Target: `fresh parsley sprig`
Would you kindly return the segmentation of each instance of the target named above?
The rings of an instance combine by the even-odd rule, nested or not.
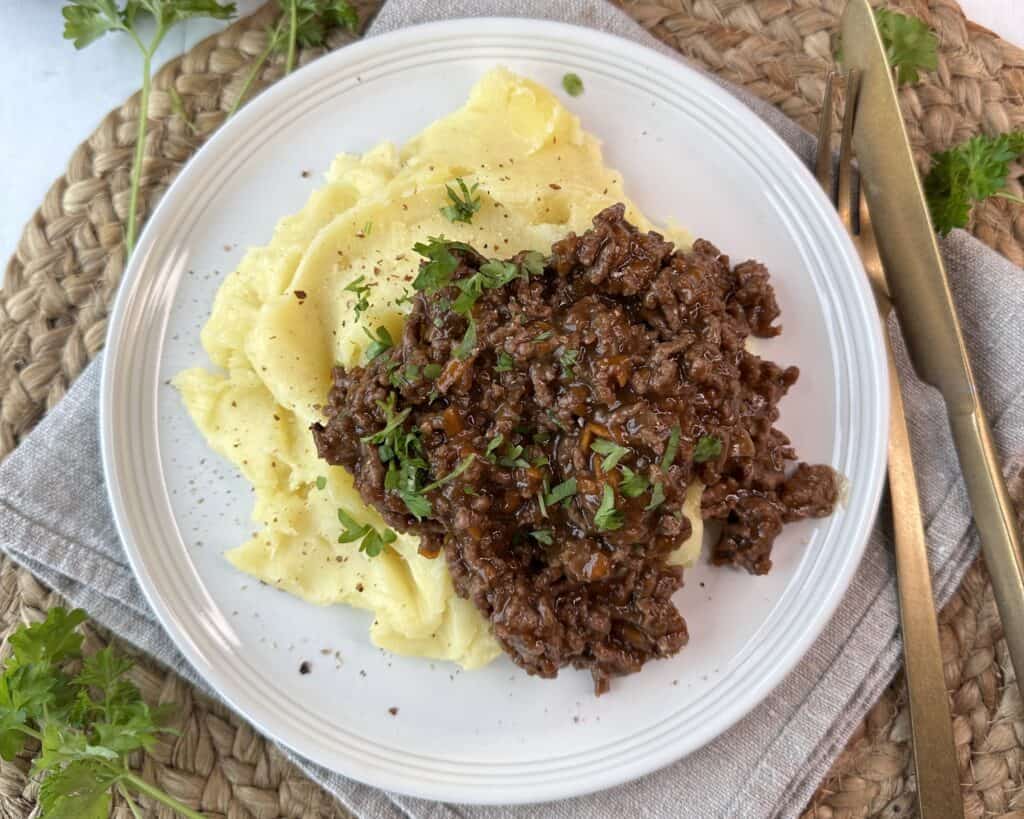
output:
[[[615,506],[615,495],[611,485],[605,484],[603,490],[602,502],[595,514],[594,521],[597,531],[612,531],[621,528],[624,524],[624,518],[622,514]]]
[[[343,532],[338,536],[338,543],[344,544],[359,541],[360,543],[358,551],[364,553],[371,558],[379,556],[387,545],[394,542],[397,538],[396,532],[386,527],[383,532],[379,532],[373,527],[368,524],[360,524],[343,510],[339,508],[337,512],[339,520],[344,528]]]
[[[693,459],[695,463],[703,463],[718,458],[722,451],[723,444],[721,439],[716,436],[703,435],[698,440],[694,450]]]
[[[247,95],[250,87],[271,54],[285,53],[285,75],[289,74],[294,69],[298,46],[318,46],[324,43],[328,32],[335,27],[342,27],[354,32],[358,25],[358,13],[348,0],[277,0],[282,12],[276,23],[267,29],[267,43],[248,73],[228,114],[229,118],[236,112]]]
[[[109,32],[124,32],[133,40],[142,55],[142,78],[133,162],[130,177],[129,202],[125,230],[126,257],[134,250],[138,226],[138,203],[152,81],[152,59],[169,30],[182,21],[198,17],[228,19],[235,14],[235,3],[220,3],[215,0],[126,0],[122,7],[117,0],[68,0],[62,11],[64,22],[63,38],[73,41],[76,49],[82,49]],[[151,36],[145,41],[137,26],[141,15],[148,12],[155,22]]]
[[[994,195],[1024,205],[1024,200],[1007,192],[1006,185],[1010,163],[1024,154],[1024,130],[994,136],[978,135],[957,146],[934,155],[932,166],[924,181],[924,188],[935,229],[943,236],[954,228],[967,226],[972,205]]]
[[[924,22],[916,17],[906,15],[883,8],[879,8],[873,13],[885,47],[889,64],[896,71],[897,83],[918,83],[920,69],[932,71],[938,67],[938,38]]]
[[[446,191],[450,204],[439,209],[441,214],[452,223],[460,222],[470,224],[473,216],[481,207],[480,197],[475,195],[479,185],[475,183],[469,188],[460,176],[455,181],[458,186],[459,190],[453,189],[451,185],[446,185]]]
[[[111,809],[112,792],[116,789],[136,817],[142,816],[134,797],[142,793],[189,819],[204,819],[201,815],[135,774],[128,765],[128,756],[136,750],[150,750],[161,733],[174,733],[166,725],[169,714],[165,707],[150,708],[127,675],[133,664],[109,646],[82,659],[82,635],[76,630],[86,619],[85,611],[53,608],[44,621],[18,629],[8,638],[12,650],[0,675],[0,755],[9,760],[15,758],[29,737],[41,743],[41,750],[33,764],[33,774],[40,778],[39,803],[41,819],[106,819]]]

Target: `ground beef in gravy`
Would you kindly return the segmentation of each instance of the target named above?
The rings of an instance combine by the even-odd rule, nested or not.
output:
[[[336,368],[323,422],[312,427],[320,457],[351,472],[363,499],[397,529],[421,535],[424,556],[445,554],[456,589],[486,616],[505,651],[528,672],[550,678],[564,665],[590,669],[598,693],[607,690],[609,678],[638,671],[647,659],[671,656],[688,641],[686,623],[669,598],[682,586],[682,569],[665,564],[667,555],[692,532],[682,509],[686,488],[695,479],[705,483],[701,514],[722,523],[712,560],[762,574],[770,570],[772,544],[785,522],[831,513],[838,492],[831,468],[799,463],[786,435],[774,428],[778,403],[799,374],[746,351],[747,336],[776,336],[779,311],[764,265],[750,260],[730,268],[729,259],[704,239],[683,252],[654,232],[642,234],[624,220],[621,204],[595,216],[592,230],[557,241],[548,258],[522,253],[497,268],[468,246],[450,242],[425,262],[402,338],[363,368]],[[460,315],[458,297],[468,292],[478,299]]]

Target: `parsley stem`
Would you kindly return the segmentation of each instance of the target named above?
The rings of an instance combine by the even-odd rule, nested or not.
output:
[[[1005,191],[999,191],[992,195],[997,197],[1005,199],[1009,201],[1024,205],[1024,199],[1016,196]]]
[[[156,787],[127,771],[123,776],[124,781],[128,782],[138,791],[164,804],[188,819],[208,819],[204,815],[187,807]]]
[[[233,105],[228,112],[226,119],[234,115],[245,98],[253,82],[278,42],[282,29],[283,20],[279,20],[277,24],[270,34],[266,46],[247,75]]]
[[[140,39],[132,32],[133,37],[143,54],[143,79],[139,102],[139,113],[137,123],[135,150],[130,179],[129,205],[127,219],[125,243],[126,249],[126,259],[130,258],[134,249],[137,232],[137,221],[138,201],[141,183],[141,174],[145,149],[145,141],[148,123],[148,112],[152,80],[152,58],[166,34],[166,27],[159,25],[148,47],[144,46]]]
[[[148,112],[151,83],[151,55],[150,51],[145,51],[143,62],[143,83],[140,96],[138,121],[137,123],[135,152],[131,172],[129,202],[126,229],[126,258],[130,258],[134,249],[137,229],[136,225],[138,198],[140,186],[142,164],[144,159],[145,139],[148,121]]]
[[[127,789],[122,782],[119,782],[117,786],[122,797],[129,808],[135,819],[142,819],[141,813],[137,805]]]
[[[285,75],[290,74],[294,67],[296,55],[298,20],[298,6],[297,2],[290,2],[290,12],[288,48],[285,69]]]
[[[43,737],[42,733],[32,728],[27,725],[22,725],[18,727],[21,732],[38,740],[42,742]]]

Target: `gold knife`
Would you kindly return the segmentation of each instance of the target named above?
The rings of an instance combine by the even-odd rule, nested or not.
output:
[[[996,455],[989,426],[980,404],[934,231],[906,133],[889,64],[867,0],[849,0],[841,21],[843,65],[861,72],[861,89],[853,140],[863,184],[891,294],[913,365],[920,378],[938,389],[945,401],[954,441],[959,456],[1018,685],[1024,687],[1024,559],[1010,501]]]

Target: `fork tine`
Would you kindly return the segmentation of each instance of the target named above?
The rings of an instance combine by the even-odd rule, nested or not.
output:
[[[833,105],[833,91],[835,82],[836,72],[831,70],[827,73],[825,90],[819,122],[815,161],[815,176],[828,198],[834,203],[834,189],[832,177],[832,163],[831,144]]]
[[[837,209],[844,225],[851,233],[855,232],[852,209],[852,139],[854,120],[860,84],[860,73],[852,69],[846,76],[846,89],[841,136],[838,178]]]

